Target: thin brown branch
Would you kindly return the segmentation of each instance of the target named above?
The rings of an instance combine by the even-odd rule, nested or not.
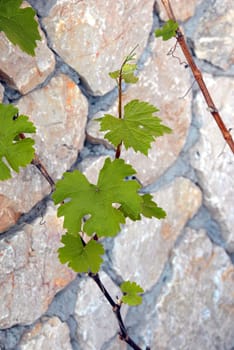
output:
[[[55,187],[55,183],[51,176],[49,174],[46,168],[41,161],[36,153],[34,155],[33,161],[32,159],[31,164],[35,166],[40,172],[42,175],[50,185],[53,193]],[[22,139],[24,139],[26,138],[24,134],[22,133],[18,136]]]
[[[179,44],[183,52],[187,62],[190,67],[203,95],[208,106],[209,110],[216,122],[223,136],[233,153],[234,153],[234,142],[230,132],[223,121],[220,115],[218,110],[215,105],[205,83],[203,79],[202,74],[196,65],[193,59],[188,47],[184,36],[180,28],[178,28],[176,37]],[[169,18],[176,21],[174,13],[169,0],[161,0]]]
[[[50,185],[51,187],[52,192],[54,191],[55,187],[55,183],[51,176],[49,174],[46,168],[41,161],[36,153],[34,154],[34,158],[31,163],[32,164],[37,167],[37,168]]]
[[[120,339],[128,344],[135,350],[142,350],[133,340],[128,334],[128,332],[124,324],[121,314],[121,304],[115,302],[103,284],[100,279],[99,274],[97,274],[89,273],[89,277],[91,277],[97,285],[109,303],[112,307],[112,311],[113,311],[118,322],[119,328],[120,329],[119,334]],[[147,346],[147,350],[150,350],[149,346],[148,348]]]

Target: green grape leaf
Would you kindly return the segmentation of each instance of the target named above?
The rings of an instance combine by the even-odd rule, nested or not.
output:
[[[137,82],[138,81],[138,77],[135,76],[134,73],[137,68],[137,65],[135,64],[129,64],[125,63],[122,69],[122,78],[125,82],[126,83],[131,83],[133,84]],[[110,71],[109,76],[114,79],[118,79],[120,75],[120,70],[116,70],[116,71],[111,72]]]
[[[68,233],[63,235],[61,241],[65,246],[58,249],[60,262],[64,264],[68,262],[68,266],[74,270],[75,272],[84,273],[88,272],[97,273],[103,260],[100,256],[104,254],[104,249],[101,244],[93,240],[91,240],[84,246],[79,235],[75,236]]]
[[[166,212],[153,201],[152,200],[153,197],[149,194],[145,194],[142,196],[142,200],[143,199],[141,212],[138,217],[131,217],[131,213],[128,212],[127,208],[123,205],[119,208],[123,213],[125,216],[130,218],[134,221],[139,220],[141,220],[141,214],[146,217],[149,218],[150,218],[154,217],[158,219],[162,219],[166,217]]]
[[[125,215],[115,205],[123,205],[133,218],[137,218],[142,209],[142,197],[138,193],[140,186],[137,181],[126,181],[125,177],[135,174],[135,170],[121,159],[116,159],[112,161],[108,157],[103,167],[100,171],[98,181],[96,185],[90,183],[82,173],[76,170],[71,173],[65,173],[64,178],[58,181],[56,185],[56,189],[52,196],[55,204],[65,201],[58,209],[58,216],[64,216],[64,227],[71,233],[75,234],[81,230],[91,236],[94,232],[99,236],[114,236],[119,232],[121,223],[125,223]],[[82,227],[83,218],[85,222]]]
[[[104,115],[104,117],[96,119],[101,125],[101,131],[111,130],[105,134],[105,138],[108,139],[116,148],[122,141],[126,149],[131,147],[135,150],[147,155],[151,144],[155,139],[157,137],[161,136],[165,133],[171,133],[171,129],[161,123],[161,119],[152,115],[159,110],[147,102],[137,100],[133,100],[124,106],[124,118],[120,119],[108,114]]]
[[[11,178],[11,173],[10,166],[14,171],[19,172],[19,167],[24,167],[29,164],[32,160],[34,156],[34,147],[33,149],[34,141],[30,138],[18,139],[17,136],[21,133],[35,133],[36,129],[32,122],[28,121],[28,117],[23,115],[18,116],[14,121],[13,117],[18,113],[18,109],[12,105],[8,105],[0,104],[0,127],[1,125],[0,134],[0,180],[5,180]]]
[[[141,304],[142,302],[142,297],[138,294],[140,293],[144,293],[144,290],[137,284],[134,282],[126,281],[122,283],[120,287],[124,295],[121,300],[122,300],[122,302],[131,306],[135,306]]]
[[[171,38],[176,36],[176,31],[178,28],[178,23],[170,19],[164,24],[162,28],[158,29],[155,30],[155,36],[158,37],[162,36],[163,41],[165,41],[171,39]]]
[[[38,24],[34,18],[35,12],[31,7],[21,8],[22,0],[0,0],[0,31],[4,31],[7,37],[14,45],[19,45],[20,49],[33,56],[35,55],[36,41],[41,39],[38,29]]]
[[[155,217],[158,219],[162,219],[166,217],[166,212],[153,201],[152,200],[153,197],[149,194],[144,194],[143,196],[142,213],[144,216],[150,218]]]
[[[119,78],[120,70],[115,70],[117,71],[109,72],[109,76],[113,79],[118,79]]]

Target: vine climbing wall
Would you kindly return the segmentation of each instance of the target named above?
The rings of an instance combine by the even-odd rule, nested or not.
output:
[[[148,0],[83,0],[57,0],[41,1],[31,0],[24,5],[36,8],[42,39],[37,48],[35,57],[30,57],[8,42],[4,34],[0,33],[0,101],[14,103],[22,114],[29,115],[38,130],[35,136],[37,153],[54,179],[58,180],[66,170],[78,168],[94,183],[106,157],[114,154],[113,148],[104,138],[95,119],[105,113],[115,114],[117,110],[117,93],[114,81],[108,77],[108,72],[118,69],[123,59],[136,45],[139,83],[124,90],[124,102],[136,98],[145,100],[157,106],[163,122],[173,129],[173,133],[158,139],[153,145],[148,157],[123,150],[122,157],[135,167],[143,192],[152,194],[156,202],[167,211],[167,218],[161,221],[145,218],[140,222],[128,221],[115,240],[107,239],[104,243],[107,250],[101,274],[104,283],[113,296],[120,294],[117,287],[123,279],[133,279],[145,288],[142,306],[124,309],[125,322],[132,337],[144,348],[172,350],[234,350],[234,270],[233,266],[234,240],[234,174],[233,156],[209,113],[199,90],[174,39],[164,42],[154,37],[153,32],[166,18],[160,1]],[[57,252],[63,231],[63,221],[56,217],[56,209],[50,198],[50,187],[34,166],[30,165],[11,179],[0,183],[0,350],[37,350],[41,349],[74,350],[128,350],[127,345],[118,339],[118,327],[112,311],[92,280],[76,274],[58,261]],[[196,62],[204,73],[204,79],[228,128],[233,128],[234,91],[233,68],[234,6],[229,0],[201,0],[181,1],[172,1],[175,14],[183,29]]]

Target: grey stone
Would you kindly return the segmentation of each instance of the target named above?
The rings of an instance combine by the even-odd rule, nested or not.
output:
[[[60,321],[58,317],[52,317],[54,318],[43,320],[42,322],[38,323],[29,331],[24,334],[20,342],[20,350],[42,350],[40,349],[52,350],[56,349],[61,350],[72,350],[72,347],[70,343],[69,330],[68,326],[64,323]]]
[[[55,294],[75,278],[75,273],[59,262],[57,254],[57,250],[60,245],[60,236],[64,231],[62,227],[62,219],[56,218],[56,210],[51,204],[43,218],[39,218],[34,221],[33,225],[27,225],[20,231],[10,238],[6,238],[0,241],[0,294],[2,298],[0,305],[0,328],[7,328],[17,324],[29,324],[33,322],[43,314],[47,309]]]
[[[37,13],[41,16],[46,16],[53,5],[55,4],[57,0],[39,0],[41,1],[35,0],[28,0],[28,1],[35,10],[36,8]]]
[[[100,171],[104,164],[105,160],[108,157],[104,156],[99,157],[87,158],[81,163],[80,168],[80,169],[91,183],[96,184],[98,180],[98,176]]]
[[[187,71],[173,59],[166,54],[174,44],[170,42],[163,42],[160,38],[152,43],[151,54],[148,58],[145,64],[144,70],[139,72],[139,81],[136,85],[131,85],[123,95],[123,105],[133,99],[137,99],[149,102],[156,106],[161,110],[156,115],[159,115],[165,124],[172,128],[173,133],[164,135],[152,143],[152,147],[149,152],[148,157],[139,153],[135,153],[131,148],[127,151],[123,148],[121,156],[137,170],[137,176],[144,185],[150,184],[160,177],[176,160],[185,143],[191,119],[191,95],[187,95],[184,99],[179,98],[189,89],[190,85],[189,72]],[[94,120],[87,125],[87,133],[98,142],[106,143],[103,139],[103,132],[99,133],[99,123]],[[106,112],[108,114],[117,115],[117,102],[115,106]],[[95,117],[101,117],[105,113],[98,113]]]
[[[234,11],[233,4],[228,0],[214,0],[205,13],[197,22],[194,37],[195,49],[196,55],[200,58],[210,62],[214,65],[226,70],[231,67],[234,62],[233,40],[234,36],[234,29],[233,25],[234,17]]]
[[[134,2],[130,0],[116,1],[91,0],[79,1],[61,0],[54,5],[50,11],[48,17],[44,18],[43,22],[50,38],[53,49],[84,78],[90,88],[95,95],[100,95],[106,93],[115,86],[114,81],[108,78],[108,72],[112,71],[119,67],[124,57],[138,44],[136,51],[138,57],[142,52],[147,42],[148,37],[152,24],[153,0],[135,0]]]
[[[157,323],[152,349],[189,350],[201,349],[203,350],[216,349],[231,349],[234,343],[234,335],[233,331],[234,313],[233,314],[234,305],[232,293],[234,286],[234,268],[229,258],[223,249],[213,245],[202,230],[198,232],[187,229],[183,239],[178,246],[172,251],[171,262],[173,273],[172,279],[164,289],[158,300],[156,307],[158,315]]]
[[[204,192],[204,202],[221,226],[223,238],[226,240],[226,247],[230,252],[234,252],[234,234],[233,230],[234,222],[234,176],[233,178],[234,168],[233,155],[225,141],[216,123],[207,109],[203,96],[199,93],[196,98],[195,103],[195,110],[201,127],[200,132],[200,137],[199,141],[193,148],[190,153],[191,157],[191,162],[197,171],[197,175],[201,186]],[[218,77],[213,77],[205,74],[204,78],[219,111],[227,128],[232,128],[233,124],[232,113],[233,115],[234,101],[233,96],[234,84],[232,78]]]
[[[35,145],[36,151],[40,159],[54,180],[60,179],[64,171],[68,170],[75,161],[79,151],[83,147],[88,109],[86,98],[82,95],[79,88],[66,75],[60,75],[53,78],[47,86],[23,97],[18,103],[19,113],[28,115],[35,125],[37,129],[35,136]],[[30,165],[26,168],[21,170],[19,174],[14,174],[12,179],[0,183],[0,193],[14,202],[14,210],[17,212],[26,212],[32,208],[37,202],[50,192],[50,186],[44,178],[34,166]]]
[[[201,204],[201,191],[191,182],[184,178],[177,178],[173,183],[154,194],[154,201],[168,213],[166,219],[158,220],[154,218],[150,219],[144,217],[141,221],[133,222],[129,220],[122,230],[120,234],[115,238],[113,252],[113,267],[118,274],[122,276],[124,280],[132,280],[141,285],[144,290],[148,290],[157,282],[170,255],[175,242],[182,231],[186,223],[196,212]]]
[[[37,46],[35,50],[35,56],[33,57],[22,51],[19,47],[12,44],[7,38],[3,32],[0,33],[0,46],[1,50],[0,65],[0,77],[6,81],[10,86],[18,90],[23,94],[25,94],[34,88],[39,84],[45,81],[49,74],[54,70],[55,66],[55,60],[54,55],[51,50],[47,46],[47,44],[45,36],[42,30],[39,27],[39,30],[42,40],[37,42]],[[26,1],[23,6],[28,6]]]
[[[81,349],[90,350],[102,350],[102,344],[110,340],[119,330],[117,321],[112,311],[112,307],[110,306],[94,281],[90,278],[80,282],[80,289],[78,292],[77,302],[75,311],[75,315],[78,325],[77,333],[78,339]],[[109,292],[115,301],[116,296],[121,297],[121,292],[104,272],[100,272],[100,277],[105,287]],[[124,304],[123,309],[123,317],[126,313],[127,307]]]

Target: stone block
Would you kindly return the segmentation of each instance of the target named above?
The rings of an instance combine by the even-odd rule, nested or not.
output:
[[[5,329],[17,324],[30,324],[40,317],[45,312],[56,293],[63,288],[74,279],[76,274],[58,261],[57,250],[60,245],[60,237],[64,231],[62,227],[62,219],[56,218],[56,210],[51,204],[43,218],[39,218],[34,221],[32,225],[28,224],[12,236],[1,240],[0,245],[0,294],[2,298],[0,305],[0,328]]]
[[[38,323],[29,331],[24,333],[22,338],[20,342],[20,350],[39,350],[46,349],[50,350],[54,349],[63,350],[73,350],[70,342],[69,329],[66,323],[61,322],[58,317],[54,317],[47,320],[43,320],[43,322]]]
[[[158,280],[169,257],[172,249],[177,239],[180,235],[186,223],[196,212],[201,204],[201,191],[191,182],[184,178],[177,178],[174,182],[154,194],[154,201],[167,212],[167,217],[161,220],[144,218],[140,221],[135,222],[128,220],[126,225],[124,225],[120,234],[115,238],[113,252],[113,267],[117,273],[125,280],[132,280],[140,284],[145,291],[149,290]]]
[[[44,82],[51,72],[52,73],[55,67],[55,59],[54,55],[47,45],[47,41],[43,32],[39,26],[39,30],[42,40],[37,42],[37,46],[35,50],[35,56],[31,56],[24,52],[17,46],[13,45],[8,39],[2,31],[0,34],[0,47],[1,51],[0,62],[0,77],[8,83],[13,88],[19,90],[22,94],[26,94],[38,85]],[[29,5],[25,2],[24,2],[24,7]]]
[[[134,2],[130,0],[116,1],[91,0],[79,1],[61,0],[51,8],[48,17],[44,18],[43,23],[51,41],[53,49],[73,68],[77,71],[87,84],[92,93],[96,95],[101,95],[112,89],[115,85],[114,81],[108,78],[108,72],[112,71],[119,67],[125,56],[137,45],[136,53],[138,58],[142,52],[147,43],[148,37],[153,21],[153,0],[135,0]]]
[[[230,252],[234,252],[234,234],[233,230],[234,224],[234,176],[234,168],[233,155],[229,147],[226,143],[216,123],[208,110],[202,95],[199,92],[195,100],[194,109],[200,124],[200,139],[190,152],[192,165],[195,167],[199,181],[204,193],[204,202],[221,226],[223,238],[226,242],[226,247]],[[234,83],[232,79],[227,77],[213,77],[205,74],[204,78],[207,85],[219,111],[222,118],[228,129],[233,127],[233,118],[234,100],[233,95],[234,87]]]
[[[234,63],[233,38],[234,38],[234,28],[233,24],[234,18],[234,11],[233,4],[228,0],[215,0],[207,9],[203,16],[197,21],[194,36],[195,52],[198,58],[203,59],[220,68],[223,70],[229,69]]]
[[[61,75],[54,77],[46,87],[36,90],[20,99],[17,105],[20,113],[28,115],[35,125],[37,129],[35,136],[35,149],[40,159],[45,166],[49,173],[55,181],[60,178],[65,171],[69,169],[76,159],[79,151],[83,147],[88,109],[87,100],[81,93],[76,84],[65,75]],[[19,174],[14,174],[12,179],[0,183],[0,194],[8,198],[14,202],[15,211],[23,213],[28,211],[39,201],[46,195],[50,193],[50,186],[44,178],[33,165],[29,166],[21,170]]]
[[[4,89],[2,84],[0,84],[0,102],[2,102],[4,94]]]
[[[152,349],[164,349],[177,350],[188,349],[193,350],[201,349],[205,350],[214,349],[232,349],[234,342],[233,324],[234,322],[234,303],[233,299],[234,279],[234,268],[229,258],[223,249],[213,245],[202,230],[198,232],[188,229],[179,245],[172,251],[171,264],[173,274],[171,280],[165,288],[159,298],[156,306],[157,310],[157,324]]]

